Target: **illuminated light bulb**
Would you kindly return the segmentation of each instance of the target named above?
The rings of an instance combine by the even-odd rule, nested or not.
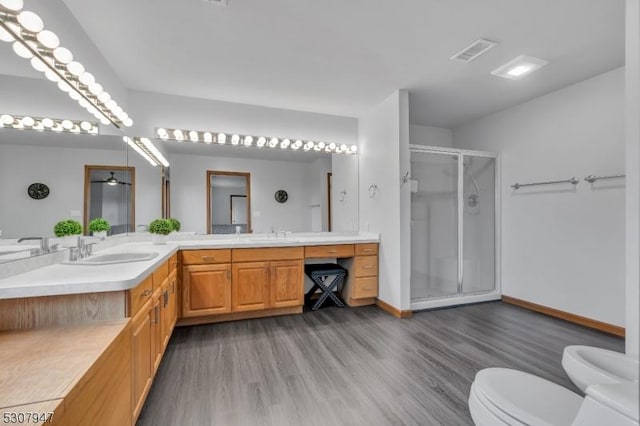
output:
[[[52,130],[56,132],[62,132],[63,130],[62,124],[60,123],[56,123],[55,126],[52,127]]]
[[[313,149],[318,152],[321,151],[322,148],[321,148],[319,144],[317,145],[315,145]]]
[[[304,144],[303,143],[302,141],[298,139],[298,140],[295,141],[293,145],[299,148],[300,147]]]
[[[105,103],[111,99],[111,95],[108,92],[104,91],[98,95],[98,100],[103,103]]]
[[[61,81],[61,79],[59,75],[50,69],[46,69],[48,70],[45,70],[45,77],[49,80],[55,83],[57,83]],[[68,89],[71,90],[71,89],[72,88]]]
[[[92,74],[88,72],[83,72],[79,77],[79,81],[83,84],[88,86],[89,85],[95,83],[95,79],[93,75]]]
[[[72,62],[73,60],[73,56],[71,52],[66,48],[62,47],[57,48],[53,50],[53,55],[55,59],[59,62],[64,64],[68,64]]]
[[[218,144],[225,144],[226,142],[226,134],[222,133],[219,133],[217,136],[217,140]]]
[[[358,152],[358,148],[357,145],[352,145],[350,148],[350,152],[355,154],[356,153]]]
[[[73,128],[73,122],[67,119],[66,119],[61,122],[62,127],[66,130],[71,130],[69,129]]]
[[[340,150],[341,152],[345,152],[349,149],[348,148],[346,144],[341,144],[340,146]]]
[[[244,145],[248,147],[252,145],[253,143],[253,137],[251,136],[245,136],[244,141]]]
[[[13,128],[18,129],[23,129],[22,119],[16,119],[13,125]]]
[[[23,0],[0,0],[0,6],[13,11],[18,11],[22,9],[23,7]]]
[[[111,123],[110,120],[103,116],[101,118],[100,116],[100,121],[104,126],[105,124],[105,126],[110,124]]]
[[[128,117],[123,120],[123,124],[127,127],[131,127],[133,124],[133,120],[129,117]]]
[[[11,42],[15,40],[15,39],[11,33],[10,33],[4,29],[5,28],[0,27],[0,41],[9,42]]]
[[[17,20],[20,25],[25,29],[33,33],[37,33],[43,30],[44,24],[42,20],[36,13],[29,11],[21,11],[17,16]]]
[[[157,136],[162,139],[167,139],[168,137],[168,133],[166,129],[162,128],[158,128],[156,131]]]
[[[257,145],[260,149],[261,148],[266,144],[266,138],[264,137],[259,137],[257,141]]]
[[[297,150],[301,147],[295,143],[291,145],[291,149],[293,150]]]
[[[173,131],[174,137],[176,140],[180,141],[184,140],[184,135],[182,131],[183,130],[177,129]]]
[[[278,144],[279,141],[278,138],[274,138],[276,137],[272,138],[271,138],[269,142],[269,147],[271,148],[275,148]]]
[[[57,85],[60,90],[64,92],[68,92],[72,90],[72,88],[67,82],[63,80],[59,80]]]
[[[87,108],[89,106],[89,102],[84,98],[80,98],[78,101],[80,106],[84,108]]]
[[[32,128],[33,130],[40,131],[40,132],[44,130],[44,127],[41,122],[35,122],[34,126]]]
[[[14,119],[11,115],[5,114],[1,115],[0,116],[0,124],[4,125],[8,125],[13,123]]]
[[[192,131],[189,132],[189,139],[193,142],[198,142],[198,134],[197,132],[192,130]]]
[[[287,149],[289,147],[291,143],[289,139],[284,139],[281,143],[281,149]]]
[[[13,44],[13,49],[16,54],[21,57],[25,59],[29,59],[33,57],[33,53],[19,41],[15,41]]]
[[[117,104],[112,98],[105,103],[105,106],[111,110],[115,109],[117,106]]]
[[[53,127],[54,123],[52,119],[48,118],[43,118],[42,120],[42,124],[45,128],[49,128]]]
[[[330,153],[331,151],[332,150],[328,147],[325,147],[325,152]],[[340,152],[338,151],[337,151],[338,153]]]
[[[231,141],[232,145],[238,145],[240,141],[240,136],[236,134],[234,134],[233,136],[232,134]]]
[[[31,127],[35,124],[35,120],[32,117],[26,116],[22,118],[22,124],[27,127]]]
[[[121,107],[120,106],[116,106],[116,107],[112,109],[112,112],[117,116],[121,115],[123,111]]]
[[[67,70],[73,75],[77,77],[81,76],[85,71],[85,70],[84,66],[80,63],[76,61],[73,61],[68,64],[67,65]]]
[[[212,143],[213,139],[213,137],[212,133],[208,132],[205,132],[203,135],[204,142],[208,144]]]
[[[91,123],[87,121],[82,121],[80,124],[80,128],[85,131],[88,131],[93,127]]]
[[[310,145],[306,144],[305,144],[303,148],[304,151],[306,152],[311,150],[313,148]]]
[[[82,98],[81,97],[81,96],[77,91],[73,90],[71,91],[69,91],[68,94],[70,98],[77,101]]]
[[[45,72],[48,68],[46,64],[40,59],[39,58],[34,56],[35,57],[32,57],[30,62],[33,68],[38,71],[41,72]]]
[[[318,141],[317,146],[321,149],[325,148],[326,144],[323,142],[319,142]]]
[[[93,94],[96,95],[100,95],[103,91],[103,86],[98,83],[93,83],[88,86],[89,91]]]
[[[334,143],[330,143],[328,147],[329,147],[330,150],[335,150],[336,146],[336,144]]]
[[[80,129],[81,130],[76,124],[72,129],[69,130],[73,133],[80,133]]]
[[[38,33],[36,38],[42,45],[50,49],[55,49],[60,46],[60,41],[57,35],[51,31],[45,30]]]
[[[94,135],[98,134],[98,127],[96,126],[92,126],[92,127],[89,131],[89,133]]]

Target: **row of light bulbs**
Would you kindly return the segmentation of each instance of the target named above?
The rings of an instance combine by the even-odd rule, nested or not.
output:
[[[234,134],[228,135],[226,133],[177,129],[156,128],[156,137],[163,140],[188,141],[195,143],[217,144],[222,145],[229,144],[235,146],[255,147],[260,148],[266,147],[297,151],[300,150],[307,152],[311,151],[318,152],[345,154],[356,154],[358,150],[357,145],[351,145],[309,141],[285,139],[281,139],[274,137],[255,136]]]
[[[77,134],[90,134],[94,135],[98,134],[98,124],[87,121],[83,121],[64,119],[48,118],[25,116],[18,116],[6,114],[0,115],[0,127],[11,128],[21,130],[27,129],[39,131],[67,132]]]
[[[133,125],[133,121],[104,88],[101,84],[97,83],[93,75],[85,70],[82,64],[74,60],[73,55],[69,49],[61,46],[59,37],[51,31],[45,30],[43,21],[36,13],[23,10],[23,0],[0,0],[0,41],[13,42],[13,50],[19,56],[30,61],[34,69],[45,74],[47,79],[57,84],[59,89],[68,94],[70,98],[77,102],[104,125],[113,124],[117,127]]]
[[[159,150],[154,146],[150,139],[142,137],[132,137],[124,136],[123,139],[129,146],[146,160],[153,166],[161,166],[168,167],[169,163]]]

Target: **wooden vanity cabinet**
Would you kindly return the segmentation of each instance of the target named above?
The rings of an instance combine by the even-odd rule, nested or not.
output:
[[[340,264],[348,270],[348,274],[347,279],[342,291],[343,300],[350,306],[361,306],[374,304],[375,300],[378,295],[378,243],[366,243],[364,244],[356,244],[354,252],[355,256],[351,258],[339,260]]]
[[[193,250],[181,252],[182,262],[182,317],[187,318],[205,316],[232,312],[231,301],[231,250],[226,248],[221,250]]]
[[[132,424],[134,424],[139,415],[151,385],[153,376],[153,363],[155,358],[152,353],[153,343],[152,344],[153,326],[152,322],[153,314],[152,304],[150,300],[132,319],[132,407],[133,411],[132,416]]]
[[[266,309],[269,305],[269,262],[243,262],[232,264],[231,309],[232,312],[237,312],[261,310]]]

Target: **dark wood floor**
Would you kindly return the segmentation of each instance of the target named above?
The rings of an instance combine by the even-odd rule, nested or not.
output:
[[[499,302],[468,306],[417,313],[410,319],[400,321],[375,307],[351,309],[328,308],[300,315],[177,328],[174,333],[139,420],[138,425],[223,425],[444,425],[451,426],[472,424],[467,407],[468,392],[476,372],[482,368],[495,366],[515,368],[546,378],[576,391],[563,372],[560,362],[563,348],[570,344],[587,344],[623,351],[624,340]]]

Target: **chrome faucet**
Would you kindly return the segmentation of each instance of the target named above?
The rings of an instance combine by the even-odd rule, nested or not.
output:
[[[95,237],[78,237],[78,259],[82,259],[91,255],[92,253],[92,246],[102,239]],[[88,242],[93,240],[95,242]]]
[[[47,237],[24,237],[19,239],[18,238],[18,243],[25,241],[34,240],[39,240],[40,242],[40,248],[38,249],[32,249],[31,253],[32,255],[43,254],[49,253],[51,250],[51,248],[49,244],[49,238]]]

